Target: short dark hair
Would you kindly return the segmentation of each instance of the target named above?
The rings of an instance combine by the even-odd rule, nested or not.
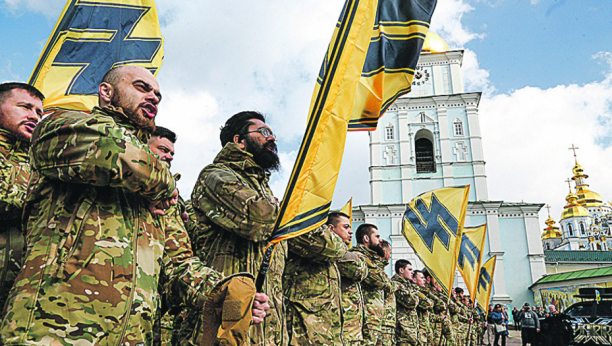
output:
[[[118,66],[115,66],[109,69],[104,75],[102,79],[101,83],[107,83],[113,86],[114,87],[116,86],[121,76],[121,68],[126,66],[128,65],[122,65]]]
[[[383,249],[391,249],[391,245],[388,241],[383,239],[380,244]]]
[[[415,269],[414,271],[413,269],[413,277],[417,277],[415,276],[419,273],[423,274],[424,273],[420,270]]]
[[[400,269],[404,269],[407,265],[411,265],[411,262],[407,261],[409,260],[402,259],[400,259],[396,261],[395,266],[395,270],[396,274],[400,274],[399,271]]]
[[[455,288],[455,293],[458,294],[463,294],[464,292],[464,290],[462,288],[458,287]]]
[[[151,134],[151,137],[155,137],[166,138],[172,142],[172,143],[176,143],[177,138],[176,134],[172,131],[164,127],[160,126],[156,126],[156,127],[155,131]]]
[[[430,273],[427,269],[423,269],[422,271],[425,278],[432,277]]]
[[[265,117],[261,113],[254,111],[242,111],[231,116],[226,122],[224,126],[219,129],[221,129],[220,138],[222,146],[225,146],[228,142],[232,142],[235,135],[243,136],[247,131],[249,126],[254,123],[249,120],[256,119],[260,120],[265,123]]]
[[[335,212],[329,212],[326,224],[328,225],[332,225],[336,226],[336,225],[339,221],[341,217],[346,217],[350,222],[350,217],[346,214],[342,212],[333,211]]]
[[[11,92],[15,89],[24,90],[32,96],[44,101],[45,98],[43,94],[35,87],[26,83],[16,82],[8,82],[0,84],[0,105],[2,105],[9,96]]]
[[[363,244],[363,237],[367,235],[367,236],[371,236],[371,235],[374,231],[378,229],[375,225],[367,223],[366,223],[359,225],[355,233],[356,240],[358,244]]]

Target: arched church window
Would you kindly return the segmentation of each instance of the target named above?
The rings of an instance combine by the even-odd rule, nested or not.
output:
[[[464,134],[463,128],[463,124],[461,120],[457,119],[454,122],[454,132],[455,136],[463,136]]]
[[[392,124],[388,124],[385,129],[385,138],[387,141],[394,140],[394,127]]]
[[[436,172],[433,139],[433,135],[429,130],[422,129],[417,132],[415,136],[415,149],[416,163],[417,173],[432,173]]]
[[[584,236],[585,234],[585,227],[583,222],[580,222],[580,232],[581,236]]]
[[[574,236],[573,228],[571,223],[569,223],[567,224],[568,232],[569,236]]]

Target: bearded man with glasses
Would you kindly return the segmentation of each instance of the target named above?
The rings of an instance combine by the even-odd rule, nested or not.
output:
[[[256,277],[267,245],[267,240],[272,233],[279,209],[279,201],[274,196],[268,184],[271,171],[278,170],[280,164],[277,152],[276,138],[261,113],[250,111],[245,111],[236,114],[229,118],[221,129],[220,137],[223,148],[212,163],[202,170],[193,191],[191,200],[194,214],[190,218],[191,237],[194,249],[203,262],[226,275],[230,275],[241,272],[249,272]],[[263,323],[250,327],[250,345],[287,345],[287,335],[282,294],[282,278],[287,250],[286,242],[280,242],[276,248],[263,289],[270,298],[270,308]],[[202,313],[193,309],[184,313],[183,323],[177,332],[182,336],[178,339],[185,340],[193,331],[193,326],[188,324]]]

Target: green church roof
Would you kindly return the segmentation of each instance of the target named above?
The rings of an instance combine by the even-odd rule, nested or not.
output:
[[[612,266],[610,267],[596,268],[562,273],[547,275],[540,279],[532,285],[532,287],[537,284],[555,282],[565,281],[570,280],[582,280],[584,279],[612,275]]]
[[[545,258],[545,262],[612,262],[612,251],[584,251],[577,250],[573,251],[557,250],[544,250]]]

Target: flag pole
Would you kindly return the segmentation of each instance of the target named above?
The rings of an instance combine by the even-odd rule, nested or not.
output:
[[[263,287],[270,265],[274,252],[278,243],[270,243],[266,249],[256,280],[256,291],[263,294]]]

